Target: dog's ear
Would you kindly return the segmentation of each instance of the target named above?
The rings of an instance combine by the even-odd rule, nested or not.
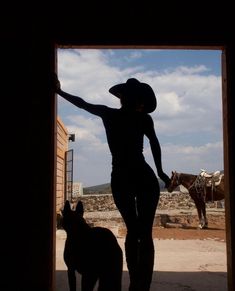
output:
[[[79,215],[83,216],[84,212],[83,204],[82,201],[78,201],[77,205],[76,206],[76,211]]]
[[[71,210],[70,203],[67,199],[64,206],[64,210],[63,208],[62,213],[63,215],[69,213]]]

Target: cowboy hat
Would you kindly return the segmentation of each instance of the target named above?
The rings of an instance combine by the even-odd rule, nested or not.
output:
[[[150,85],[149,85],[145,83],[141,82],[134,78],[131,78],[126,81],[126,83],[122,83],[112,86],[109,90],[110,93],[119,98],[125,97],[130,98],[135,98],[137,102],[137,100],[141,100],[142,101],[140,102],[144,104],[144,112],[149,113],[153,112],[156,109],[157,103],[156,97],[153,90]]]

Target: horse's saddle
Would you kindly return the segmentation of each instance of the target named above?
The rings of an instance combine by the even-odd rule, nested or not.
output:
[[[205,184],[207,187],[218,186],[220,183],[223,175],[220,171],[216,171],[212,173],[208,173],[206,170],[202,169],[201,170],[201,171],[199,175],[205,180]]]

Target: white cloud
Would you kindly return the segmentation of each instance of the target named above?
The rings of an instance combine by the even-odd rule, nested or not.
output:
[[[179,172],[190,173],[195,174],[199,173],[201,168],[205,169],[210,172],[224,169],[223,162],[223,146],[222,142],[217,142],[213,143],[208,143],[200,146],[186,145],[182,144],[178,145],[174,144],[161,144],[162,152],[162,158],[164,169],[170,176],[171,171],[175,170]],[[146,159],[151,165],[154,169],[156,168],[153,162],[151,151],[148,145],[145,151]]]
[[[113,107],[120,107],[119,99],[110,94],[108,90],[112,85],[126,81],[129,77],[136,77],[141,81],[150,84],[156,93],[158,104],[157,109],[151,114],[155,122],[156,133],[163,138],[167,137],[171,144],[163,144],[163,162],[169,174],[172,170],[190,172],[199,172],[201,167],[210,170],[216,170],[222,166],[222,116],[221,77],[212,74],[208,74],[209,70],[205,65],[184,66],[168,69],[162,72],[150,70],[143,71],[143,67],[137,65],[129,67],[127,62],[125,69],[110,65],[109,58],[113,57],[112,50],[107,50],[105,54],[99,50],[59,50],[59,75],[63,89],[68,92],[82,97],[88,102],[104,104]],[[78,170],[80,179],[86,180],[86,184],[91,185],[99,180],[104,184],[110,176],[110,168],[111,158],[105,137],[103,125],[100,119],[92,115],[86,116],[81,112],[77,116],[72,115],[68,117],[67,127],[76,134],[75,156],[78,162],[75,166]],[[206,139],[195,146],[195,140],[200,138],[200,132],[206,134],[215,136],[213,140]],[[196,134],[186,143],[176,141],[187,133]],[[153,163],[148,147],[145,152],[149,161]],[[68,106],[67,102],[59,98],[60,106]],[[135,51],[133,58],[139,58],[142,54]]]
[[[88,186],[105,183],[109,181],[110,179],[111,156],[109,150],[108,145],[104,137],[104,130],[100,120],[96,118],[86,118],[80,115],[70,117],[71,122],[75,123],[72,125],[68,125],[67,128],[69,131],[75,133],[75,142],[70,143],[70,147],[74,150],[74,180],[82,182],[84,186]]]
[[[100,118],[92,116],[93,115],[85,116],[81,114],[79,115],[74,115],[68,116],[68,120],[75,126],[80,129],[88,129],[91,134],[98,135],[104,132],[104,129]]]
[[[84,153],[89,150],[94,154],[95,153],[99,154],[101,152],[107,151],[107,143],[105,139],[104,138],[104,129],[101,123],[101,120],[97,118],[91,119],[93,118],[87,118],[87,119],[82,116],[78,116],[74,117],[74,116],[69,118],[75,123],[72,125],[67,125],[67,128],[70,133],[75,133],[75,135],[76,143],[72,145],[75,146],[79,148],[79,151]]]
[[[160,108],[161,112],[167,112],[164,114],[166,114],[168,118],[175,116],[177,117],[179,115],[185,112],[186,111],[188,106],[182,103],[180,96],[178,96],[176,92],[172,91],[167,91],[169,92],[162,93],[161,96],[158,101],[158,108]]]
[[[162,75],[152,79],[153,87],[156,88],[155,92],[158,92],[158,109],[152,114],[158,123],[160,132],[163,132],[169,134],[181,133],[191,131],[214,131],[221,130],[222,109],[221,106],[222,99],[221,78],[211,75],[207,76],[201,75],[182,75],[174,72],[168,75]]]
[[[140,51],[133,51],[135,52],[131,53],[129,57],[132,59],[136,59],[141,58],[142,54]]]
[[[184,66],[180,66],[175,69],[174,70],[175,73],[183,75],[189,75],[201,73],[209,71],[209,70],[206,66],[202,65],[197,65],[192,67]],[[168,70],[165,71],[168,72]]]

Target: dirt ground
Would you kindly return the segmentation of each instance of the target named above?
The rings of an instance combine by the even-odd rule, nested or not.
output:
[[[153,237],[157,239],[187,240],[215,240],[223,242],[226,242],[226,235],[225,214],[224,209],[207,209],[208,227],[207,229],[198,229],[198,218],[196,210],[188,211],[182,210],[164,211],[158,212],[158,216],[154,223],[153,232]],[[114,232],[117,237],[121,238],[125,237],[126,231],[125,227],[118,211],[114,211],[112,212],[90,212],[86,213],[86,217],[87,221],[95,225],[102,226],[110,228]]]
[[[208,219],[209,225],[208,229],[198,229],[198,220],[197,216],[190,213],[182,214],[183,211],[161,213],[161,217],[158,216],[153,227],[154,246],[157,251],[157,255],[155,257],[153,278],[151,290],[174,291],[190,290],[201,291],[223,291],[227,290],[227,274],[225,218],[224,211],[208,211]],[[97,212],[99,213],[87,213],[87,218],[91,224],[98,224],[105,227],[109,226],[116,236],[125,256],[124,247],[126,230],[121,222],[119,213]],[[68,290],[68,287],[66,267],[63,258],[63,252],[66,235],[63,230],[57,230],[56,241],[56,291]],[[126,261],[124,258],[122,290],[127,291],[129,284],[129,279],[127,269]],[[113,220],[115,216],[116,220]]]
[[[207,229],[199,229],[198,230],[197,225],[191,227],[181,228],[172,228],[154,227],[153,232],[153,236],[154,238],[163,239],[173,239],[177,240],[200,239],[200,240],[211,239],[221,241],[226,241],[226,238],[225,225],[217,224],[210,224],[209,228]]]
[[[158,226],[153,227],[153,237],[159,239],[163,239],[186,240],[197,240],[195,239],[204,240],[208,240],[208,239],[226,242],[226,230],[225,221],[223,216],[219,215],[209,219],[209,224],[207,229],[199,229],[196,221],[190,225],[180,226],[176,224],[170,224],[166,227]],[[125,229],[120,231],[121,236],[125,234]]]

